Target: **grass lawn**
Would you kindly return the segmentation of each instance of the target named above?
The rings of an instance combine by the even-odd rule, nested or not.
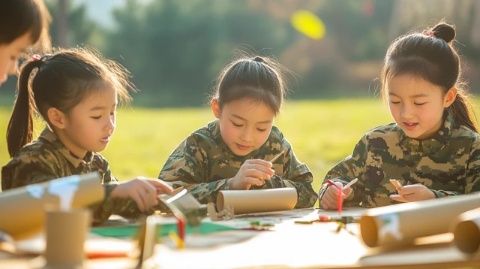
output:
[[[380,99],[351,99],[300,101],[287,102],[276,120],[276,124],[283,132],[292,145],[299,160],[305,162],[314,173],[315,188],[317,190],[327,170],[338,161],[350,154],[354,146],[364,132],[376,126],[390,122],[390,116],[387,108]],[[187,135],[214,119],[208,107],[187,109],[189,108],[150,109],[134,107],[124,107],[118,113],[116,132],[110,144],[102,154],[109,160],[113,174],[120,180],[129,179],[139,175],[151,177],[156,177],[169,154]],[[0,133],[4,135],[10,114],[10,107],[0,107]],[[4,137],[0,141],[0,164],[4,165],[9,160]],[[43,128],[37,125],[37,133]]]

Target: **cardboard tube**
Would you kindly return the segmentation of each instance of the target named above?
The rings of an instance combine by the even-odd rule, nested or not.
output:
[[[47,268],[82,268],[83,262],[85,258],[84,243],[85,243],[90,226],[91,220],[91,212],[87,209],[76,209],[72,210],[46,210],[46,217],[45,225],[46,237],[46,248],[44,253],[47,264]]]
[[[6,191],[0,193],[0,230],[17,239],[28,237],[42,231],[45,217],[44,209],[46,205],[64,209],[70,205],[73,209],[87,206],[95,202],[101,201],[104,197],[104,190],[98,173],[90,173],[83,175],[78,175],[61,178],[42,183],[30,185]]]
[[[259,212],[273,211],[293,209],[297,202],[297,193],[295,188],[277,188],[275,189],[245,190],[226,190],[220,191],[217,197],[217,210],[220,211],[227,207],[233,207],[235,214],[239,214]]]
[[[375,247],[379,246],[386,247],[410,244],[415,238],[420,237],[449,232],[453,220],[460,214],[464,212],[475,208],[480,207],[480,193],[474,193],[476,194],[453,196],[425,201],[413,202],[370,209],[366,211],[360,220],[360,230],[362,238],[365,244],[370,247]]]
[[[463,213],[459,216],[454,227],[453,233],[454,235],[454,243],[458,249],[464,253],[469,254],[474,254],[480,251],[480,208]]]

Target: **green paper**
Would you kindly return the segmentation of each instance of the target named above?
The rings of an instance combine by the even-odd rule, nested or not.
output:
[[[129,224],[131,225],[95,227],[92,227],[90,232],[94,234],[106,237],[125,238],[132,238],[136,236],[138,232],[139,224]],[[200,226],[194,227],[187,225],[186,229],[186,233],[189,234],[193,233],[200,234],[206,234],[223,231],[234,230],[236,229],[228,226],[207,222],[205,223],[201,223]],[[177,232],[177,224],[158,224],[157,234],[157,238],[169,235],[172,232]]]

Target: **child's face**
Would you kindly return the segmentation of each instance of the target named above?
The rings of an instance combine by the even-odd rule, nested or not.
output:
[[[403,130],[408,137],[421,140],[430,137],[438,131],[443,123],[443,118],[444,109],[452,104],[456,96],[456,91],[453,87],[445,95],[442,88],[423,79],[417,76],[405,74],[393,77],[387,81],[387,91],[390,110],[393,117],[398,126]]]
[[[227,103],[221,108],[216,100],[212,101],[212,110],[219,121],[220,130],[222,138],[225,143],[233,153],[239,156],[244,156],[259,148],[265,143],[269,136],[275,115],[274,111],[270,107],[263,103],[249,98],[244,98]]]
[[[59,136],[63,144],[74,154],[78,157],[83,158],[88,151],[99,152],[103,150],[109,142],[115,128],[116,122],[117,95],[115,90],[110,87],[91,93],[87,96],[66,115],[65,119],[65,123],[63,127],[60,131],[63,135]]]
[[[19,37],[12,42],[7,44],[0,44],[0,87],[7,79],[8,75],[17,73],[17,62],[20,55],[25,52],[25,51],[31,44],[31,37],[29,31],[23,35]]]

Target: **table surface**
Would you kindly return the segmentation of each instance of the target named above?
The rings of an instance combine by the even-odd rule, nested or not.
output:
[[[187,235],[185,249],[177,249],[172,240],[166,237],[155,247],[155,255],[145,262],[145,268],[247,268],[254,267],[283,268],[297,267],[312,268],[383,268],[387,267],[402,268],[458,268],[470,266],[480,266],[480,257],[464,255],[452,245],[452,235],[448,233],[417,240],[416,245],[400,249],[387,250],[377,248],[373,249],[365,246],[360,237],[358,223],[347,224],[348,231],[343,229],[337,232],[338,223],[333,222],[327,223],[297,224],[296,220],[311,220],[317,218],[319,213],[337,216],[336,212],[320,212],[317,208],[296,210],[239,216],[232,220],[217,223],[241,227],[255,221],[275,224],[270,230],[262,231],[241,229],[204,234],[191,233]],[[0,268],[41,268],[44,262],[42,256],[28,256],[14,255],[0,250]],[[109,259],[93,259],[85,261],[85,268],[133,268],[136,264],[135,258],[111,258]],[[364,209],[348,209],[342,214],[352,216],[359,216]],[[137,246],[132,240],[121,240],[129,243],[132,250]],[[90,238],[87,243],[94,243],[98,238]]]

